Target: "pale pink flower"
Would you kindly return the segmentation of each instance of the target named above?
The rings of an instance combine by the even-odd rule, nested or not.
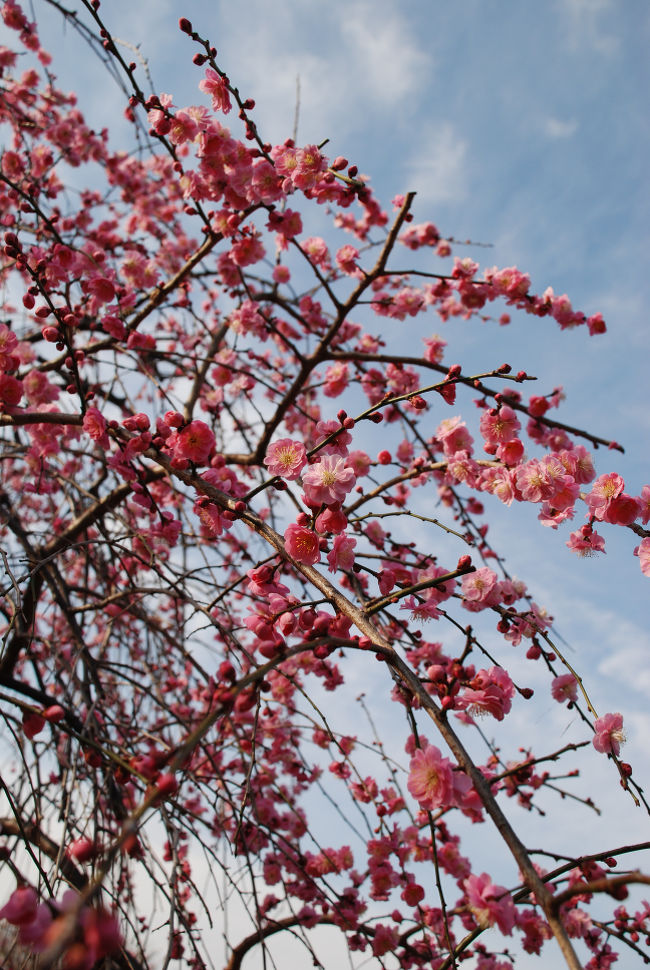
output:
[[[620,754],[620,747],[626,740],[623,730],[623,716],[619,713],[607,713],[596,720],[594,727],[595,732],[592,742],[597,751],[604,753],[612,753],[617,756]]]
[[[495,573],[487,567],[483,567],[475,571],[464,576],[461,582],[461,591],[463,599],[463,605],[468,604],[472,604],[481,608],[488,605],[488,600],[497,582],[497,577]]]
[[[443,807],[448,807],[454,803],[453,780],[453,773],[450,761],[442,756],[438,748],[432,745],[416,750],[410,762],[407,786],[410,793],[419,803],[422,808],[430,811]]]
[[[340,534],[333,540],[332,548],[327,557],[329,565],[329,571],[333,573],[339,569],[344,571],[352,569],[354,562],[354,549],[356,545],[356,539]]]
[[[337,251],[336,256],[336,264],[343,273],[354,276],[358,275],[359,273],[356,263],[359,258],[359,251],[350,244],[346,244]]]
[[[591,482],[595,476],[595,471],[591,455],[583,445],[576,445],[569,450],[563,450],[556,455],[566,469],[567,473],[571,475],[580,484],[585,484]]]
[[[515,920],[515,910],[513,902],[506,888],[493,884],[488,874],[484,873],[479,876],[471,875],[463,881],[463,887],[467,896],[469,905],[479,925],[483,928],[496,924],[503,934],[511,935]]]
[[[285,438],[270,444],[264,462],[268,469],[270,474],[274,476],[280,476],[287,480],[291,481],[298,478],[307,461],[305,447],[300,441]]]
[[[349,382],[348,365],[343,362],[336,362],[328,368],[325,374],[325,382],[323,388],[323,394],[328,397],[336,397],[343,393]]]
[[[586,501],[592,515],[601,521],[605,516],[607,508],[611,502],[624,492],[624,482],[620,475],[613,473],[603,475],[599,476],[593,484],[591,492],[586,497]]]
[[[466,423],[458,416],[450,418],[443,419],[436,430],[436,437],[442,445],[445,455],[452,456],[457,452],[464,451],[470,453],[473,443],[473,439],[466,426]]]
[[[303,486],[306,500],[310,505],[317,506],[324,504],[329,505],[339,502],[343,502],[348,492],[352,489],[356,480],[353,470],[347,466],[343,457],[336,455],[324,455],[320,461],[310,466],[302,477]]]
[[[441,363],[444,355],[444,349],[448,344],[443,339],[437,334],[430,338],[422,338],[426,348],[422,358],[433,363]]]
[[[317,446],[336,431],[336,436],[327,445],[320,449],[321,455],[331,455],[335,454],[346,457],[348,453],[348,446],[352,440],[352,436],[348,431],[343,429],[339,421],[333,419],[325,421],[318,421],[316,427],[314,434],[314,445]]]
[[[360,450],[356,450],[346,455],[346,464],[353,469],[356,478],[364,477],[369,473],[370,467],[370,459],[366,452]]]
[[[577,701],[577,682],[573,674],[567,673],[554,678],[551,685],[551,693],[553,698],[560,703]]]
[[[319,561],[320,555],[319,538],[317,534],[305,527],[292,523],[285,531],[284,535],[286,551],[297,561],[308,565],[312,565]]]
[[[650,537],[645,537],[641,542],[639,546],[634,550],[634,554],[639,557],[641,570],[645,575],[650,576]]]
[[[641,494],[637,499],[639,510],[639,517],[644,524],[647,524],[650,519],[650,485],[644,485]]]

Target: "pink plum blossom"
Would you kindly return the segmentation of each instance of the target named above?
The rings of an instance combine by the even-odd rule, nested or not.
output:
[[[604,753],[612,753],[617,756],[620,754],[620,747],[625,741],[625,735],[623,731],[623,716],[619,713],[607,713],[596,720],[594,727],[595,732],[592,742],[597,751]]]
[[[464,576],[461,582],[461,589],[463,600],[463,605],[470,609],[482,609],[489,604],[490,595],[496,587],[497,577],[495,573],[486,566]]]
[[[225,114],[229,113],[231,109],[231,103],[228,88],[223,78],[213,69],[207,67],[205,78],[199,84],[199,88],[212,98],[212,108],[216,111],[221,111]]]
[[[407,786],[410,793],[419,803],[422,808],[430,811],[440,808],[449,807],[454,801],[453,773],[450,761],[442,756],[438,748],[431,745],[416,750],[410,762]]]
[[[5,919],[13,925],[22,925],[30,922],[35,918],[38,905],[38,897],[36,892],[32,887],[26,886],[16,888],[6,904],[0,911],[0,919]]]
[[[110,446],[110,441],[106,431],[107,423],[104,417],[96,407],[88,407],[84,416],[82,425],[83,429],[101,448],[106,449]]]
[[[342,535],[337,535],[333,541],[332,548],[327,557],[329,565],[329,572],[335,572],[339,569],[344,570],[350,570],[354,564],[354,549],[356,545],[356,539]]]
[[[284,537],[286,550],[292,557],[303,564],[312,565],[319,561],[320,557],[319,538],[316,533],[305,527],[293,523],[285,530]]]
[[[511,935],[515,920],[515,910],[513,902],[507,889],[493,884],[488,874],[483,873],[479,876],[471,875],[464,880],[463,885],[470,907],[480,927],[485,927],[496,924],[503,934]]]
[[[285,438],[270,444],[264,462],[272,476],[280,476],[289,481],[293,481],[298,478],[307,461],[305,447],[300,441]]]
[[[209,456],[215,445],[215,435],[206,423],[200,420],[194,420],[187,425],[181,431],[173,433],[167,440],[167,444],[173,448],[174,459],[185,459],[197,465],[204,465],[208,463]]]
[[[650,537],[645,537],[634,551],[635,555],[639,557],[641,571],[647,576],[650,576]]]
[[[336,455],[324,455],[321,460],[310,466],[302,476],[302,481],[306,499],[309,504],[315,506],[323,504],[329,505],[339,502],[343,502],[348,492],[352,489],[356,480],[353,470],[347,465],[343,457]]]
[[[456,705],[460,709],[473,716],[489,714],[501,721],[511,708],[512,697],[514,696],[514,685],[510,677],[502,667],[493,666],[488,670],[479,670],[467,688],[463,692]]]
[[[551,685],[551,693],[554,699],[560,703],[569,702],[575,702],[577,699],[577,682],[573,674],[567,673],[554,678]]]
[[[570,549],[582,557],[589,557],[593,555],[598,551],[605,552],[605,541],[588,523],[576,531],[571,533],[569,539],[566,544]]]

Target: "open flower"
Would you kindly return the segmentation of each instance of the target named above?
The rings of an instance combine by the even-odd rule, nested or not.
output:
[[[296,560],[304,564],[311,565],[319,561],[320,557],[319,536],[311,530],[292,522],[284,532],[285,546],[288,553]]]
[[[307,459],[304,445],[296,440],[285,438],[275,442],[269,446],[264,462],[270,474],[276,476],[280,476],[289,481],[297,479],[306,463]]]
[[[320,461],[310,466],[302,477],[305,498],[310,505],[317,506],[324,504],[329,505],[343,501],[356,482],[354,471],[345,462],[344,458],[338,455],[324,455]]]
[[[595,733],[592,742],[597,751],[604,753],[612,753],[617,756],[619,755],[621,746],[626,740],[623,730],[623,716],[619,713],[608,713],[597,719],[594,726]]]

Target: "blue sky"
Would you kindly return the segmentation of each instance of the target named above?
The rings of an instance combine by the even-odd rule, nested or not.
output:
[[[258,124],[266,141],[281,141],[292,133],[298,75],[300,79],[299,143],[329,141],[326,152],[356,161],[386,205],[395,194],[416,189],[416,221],[432,220],[443,234],[493,244],[491,249],[469,247],[460,251],[488,266],[516,265],[530,274],[537,293],[550,285],[587,313],[604,312],[608,334],[589,339],[585,328],[563,334],[552,320],[521,317],[504,329],[493,323],[428,321],[413,339],[415,353],[423,332],[440,332],[449,343],[447,361],[486,370],[504,361],[540,376],[538,394],[563,383],[568,398],[558,418],[624,444],[626,456],[598,451],[598,472],[620,470],[632,495],[650,480],[650,395],[648,390],[650,278],[648,260],[650,123],[648,119],[650,12],[646,0],[559,0],[462,0],[453,4],[439,0],[331,0],[327,4],[298,0],[238,0],[237,8],[223,0],[109,0],[101,10],[117,38],[141,46],[157,90],[171,93],[177,106],[199,102],[200,70],[192,65],[193,44],[176,26],[179,15],[190,16],[196,30],[219,48],[219,62],[245,96],[256,99]],[[567,535],[542,529],[532,508],[504,509],[495,502],[492,535],[513,573],[527,580],[538,602],[550,607],[601,712],[620,709],[625,714],[629,741],[624,753],[642,781],[650,765],[644,742],[650,732],[650,647],[648,607],[650,588],[631,553],[636,538],[625,530],[607,528],[608,556],[579,561],[563,546]],[[129,130],[118,123],[123,101],[72,30],[63,31],[57,17],[37,3],[36,15],[45,14],[41,34],[63,86],[79,91],[81,106],[97,127],[118,125],[118,142]],[[626,832],[610,844],[644,837],[646,821],[620,790],[612,767],[595,756],[587,761],[592,783]],[[566,713],[550,700],[536,716],[540,732],[551,723],[561,734]]]

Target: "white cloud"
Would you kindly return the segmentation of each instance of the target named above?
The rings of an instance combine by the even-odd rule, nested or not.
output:
[[[577,131],[578,125],[574,119],[567,121],[553,117],[550,117],[544,120],[542,127],[545,134],[552,139],[557,139],[571,137]]]
[[[429,128],[424,131],[423,136],[404,167],[407,184],[404,188],[417,191],[419,198],[433,204],[462,201],[467,195],[468,176],[466,163],[467,151],[467,142],[461,137],[456,128],[451,122],[444,122],[434,128]]]
[[[619,40],[608,27],[604,26],[602,22],[603,15],[616,12],[612,0],[559,0],[560,11],[567,23],[567,29],[566,38],[569,46],[574,49],[583,48],[589,48],[598,53],[608,56],[614,55],[619,47]]]
[[[351,5],[342,20],[341,31],[346,49],[344,53],[345,60],[354,73],[357,85],[365,97],[384,107],[392,107],[417,91],[422,83],[423,77],[431,68],[430,58],[422,52],[408,27],[408,21],[393,7],[388,6],[382,11],[377,9],[379,5],[362,2]]]

